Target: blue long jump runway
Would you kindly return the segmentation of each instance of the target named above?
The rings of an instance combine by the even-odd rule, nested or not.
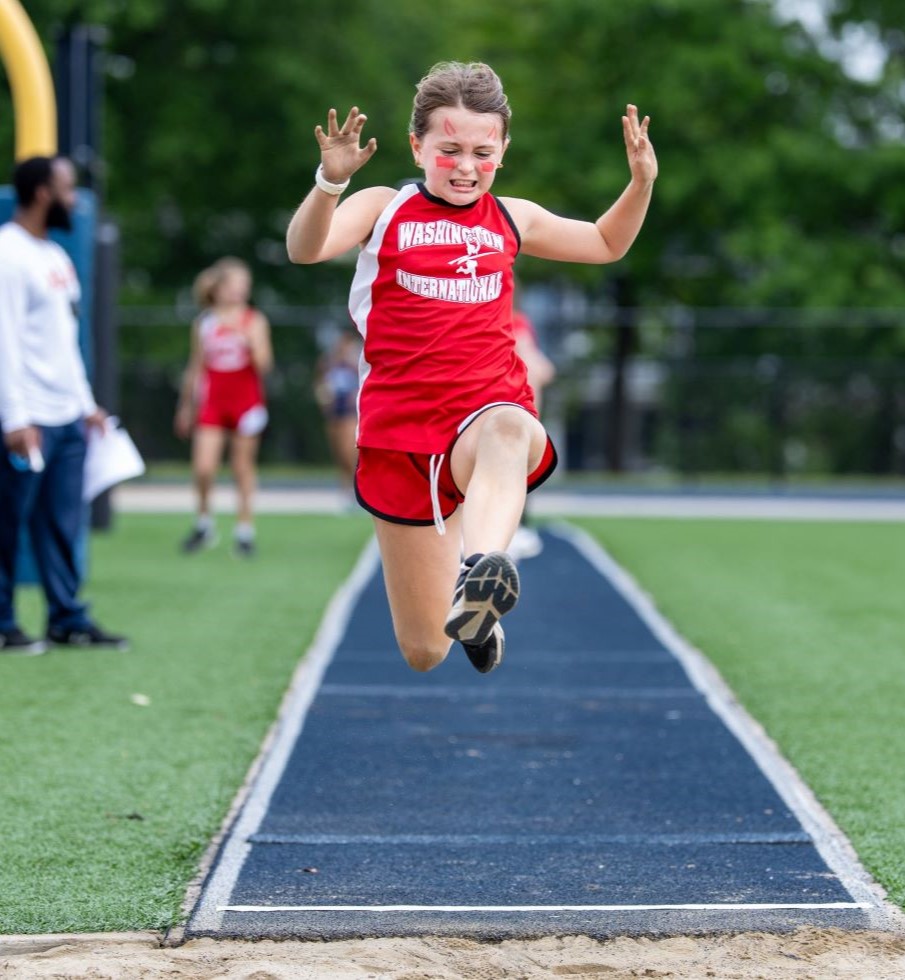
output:
[[[487,939],[567,933],[606,936],[793,928],[805,924],[861,928],[871,924],[877,901],[858,869],[803,827],[812,821],[786,785],[777,790],[715,698],[690,680],[678,641],[585,537],[567,531],[546,534],[543,554],[521,565],[523,601],[506,620],[507,656],[492,675],[478,675],[457,646],[443,665],[427,675],[409,671],[396,650],[381,575],[373,550],[364,555],[309,657],[274,742],[218,854],[188,925],[188,935],[331,938],[377,935],[468,935]]]

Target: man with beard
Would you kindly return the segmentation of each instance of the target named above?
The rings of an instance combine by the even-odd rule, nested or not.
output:
[[[51,228],[69,230],[76,199],[76,174],[72,163],[64,158],[33,157],[18,164],[14,173],[16,208],[12,220],[0,227],[0,422],[4,445],[0,458],[0,653],[42,654],[50,643],[62,646],[128,648],[125,638],[106,633],[88,615],[87,605],[77,597],[82,582],[75,551],[84,527],[83,478],[87,426],[104,430],[106,414],[94,401],[78,346],[77,307],[81,294],[75,270],[65,251],[47,237]],[[14,609],[15,570],[21,527],[27,526],[47,603],[46,641],[30,637],[19,628]]]

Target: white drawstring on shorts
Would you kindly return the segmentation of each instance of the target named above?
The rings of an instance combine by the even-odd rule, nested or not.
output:
[[[430,457],[429,465],[430,491],[434,524],[439,535],[445,535],[446,530],[439,499],[439,479],[442,466],[445,458],[445,454],[435,454]]]

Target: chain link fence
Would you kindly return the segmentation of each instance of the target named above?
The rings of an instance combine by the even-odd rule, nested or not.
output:
[[[709,473],[768,474],[775,476],[852,474],[893,475],[905,473],[905,310],[852,310],[639,308],[618,306],[567,287],[523,288],[522,304],[559,373],[544,395],[544,419],[560,451],[564,469],[575,471],[667,472],[690,476]],[[119,412],[148,460],[185,459],[188,449],[173,433],[172,422],[194,309],[173,307],[122,307],[119,312]],[[330,458],[314,388],[317,359],[349,322],[344,307],[265,307],[272,326],[277,366],[267,382],[272,421],[262,444],[263,462],[321,464]]]

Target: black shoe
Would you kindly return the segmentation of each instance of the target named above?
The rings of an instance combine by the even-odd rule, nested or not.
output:
[[[498,621],[493,627],[489,637],[483,644],[478,645],[467,643],[462,644],[466,654],[474,667],[481,673],[488,673],[496,668],[502,661],[505,648],[504,630]]]
[[[481,647],[490,637],[494,626],[501,616],[511,611],[517,603],[519,594],[519,579],[515,564],[509,555],[504,552],[490,552],[484,555],[476,554],[465,559],[455,588],[453,604],[445,624],[445,635],[461,642]]]
[[[12,627],[5,630],[0,630],[0,654],[25,655],[37,655],[45,653],[47,649],[46,643],[42,640],[29,637],[19,627]]]
[[[73,627],[49,627],[47,633],[47,640],[55,645],[72,647],[97,649],[102,648],[123,651],[129,651],[129,641],[124,637],[107,633],[94,623],[88,623]]]
[[[214,547],[219,541],[215,528],[211,527],[203,528],[196,525],[181,543],[180,548],[183,553],[193,553],[205,549]]]
[[[256,556],[257,550],[256,545],[254,540],[234,539],[233,547],[234,553],[237,557],[246,558],[252,558]]]

